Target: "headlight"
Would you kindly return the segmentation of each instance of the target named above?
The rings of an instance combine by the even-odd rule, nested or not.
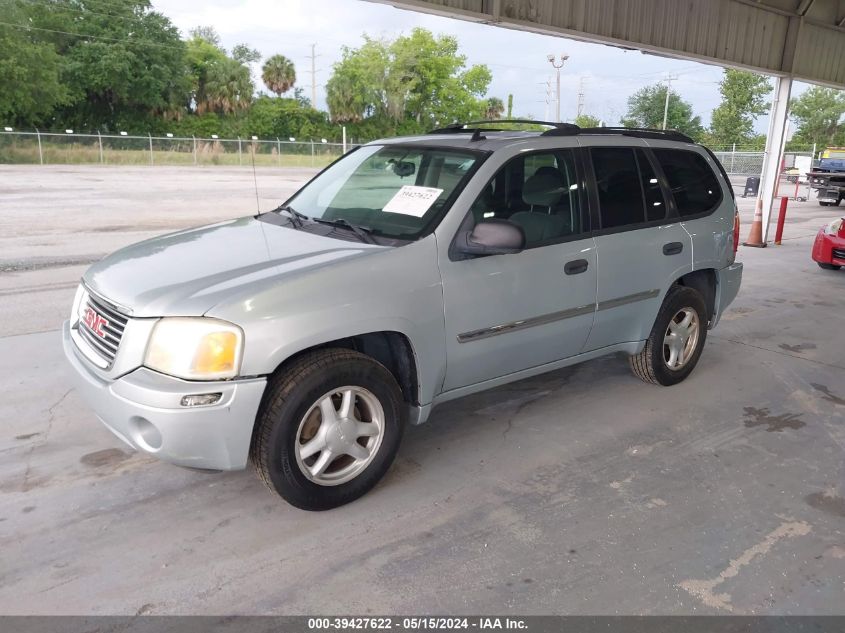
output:
[[[843,219],[839,219],[831,222],[823,229],[824,233],[830,235],[837,235],[841,228],[843,223]]]
[[[144,364],[149,368],[173,376],[186,379],[203,380],[223,379],[235,377],[240,369],[243,344],[243,332],[239,327],[227,322],[209,318],[176,318],[162,318],[154,327],[147,349]]]

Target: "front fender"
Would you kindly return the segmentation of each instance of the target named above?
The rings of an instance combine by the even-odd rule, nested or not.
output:
[[[206,314],[235,323],[243,329],[245,337],[241,374],[247,376],[270,375],[289,357],[307,349],[341,339],[374,332],[398,332],[409,340],[416,359],[420,404],[428,404],[442,384],[445,367],[445,327],[441,278],[436,263],[436,240],[432,236],[410,245],[383,251],[307,274],[279,280],[260,291],[214,307]]]

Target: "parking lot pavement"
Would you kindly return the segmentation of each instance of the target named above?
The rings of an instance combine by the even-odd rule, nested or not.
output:
[[[448,403],[435,411],[429,423],[408,430],[398,459],[382,484],[358,502],[326,513],[306,513],[289,507],[265,489],[251,473],[212,473],[180,469],[130,451],[97,422],[70,386],[57,329],[73,288],[48,289],[48,283],[72,283],[80,271],[54,268],[0,274],[3,331],[19,333],[0,338],[0,420],[0,614],[268,613],[567,613],[572,614],[841,613],[845,572],[845,342],[841,329],[845,272],[821,271],[808,257],[816,228],[838,210],[796,204],[782,247],[739,251],[746,266],[741,293],[718,327],[710,333],[702,360],[689,380],[671,389],[645,385],[629,374],[625,357],[605,358]],[[19,326],[30,318],[41,318],[31,330]],[[754,202],[740,201],[744,219]]]

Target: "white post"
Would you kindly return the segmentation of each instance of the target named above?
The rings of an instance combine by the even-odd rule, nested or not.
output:
[[[281,159],[281,142],[279,138],[277,136],[277,157],[279,168],[282,164]]]
[[[345,126],[342,126],[342,148],[343,154],[345,154],[347,150],[346,128]]]
[[[734,142],[732,145],[731,161],[730,172],[732,175],[734,172],[734,165],[735,159],[736,145]]]
[[[150,156],[150,166],[154,165],[153,147],[151,133],[148,133],[149,142]]]
[[[556,122],[561,123],[560,110],[561,93],[560,74],[560,68],[555,67],[557,68],[556,79]]]
[[[785,140],[788,117],[788,109],[792,83],[792,77],[775,77],[775,82],[761,178],[760,192],[757,204],[762,211],[763,221],[762,242],[766,243],[774,202],[774,197],[777,187]]]
[[[38,144],[39,156],[40,164],[42,165],[44,164],[42,146],[40,134],[39,130],[36,127],[36,132]]]
[[[103,148],[101,134],[99,130],[99,128],[97,134],[98,138],[99,150],[100,163],[102,164],[104,163]]]
[[[314,164],[314,142],[312,138],[311,140],[311,165],[313,168]]]
[[[193,159],[194,165],[197,165],[198,160],[197,151],[197,146],[196,139],[194,135],[192,135],[193,145]]]
[[[238,135],[238,147],[239,165],[243,164],[242,163],[242,152],[241,143],[241,139]]]

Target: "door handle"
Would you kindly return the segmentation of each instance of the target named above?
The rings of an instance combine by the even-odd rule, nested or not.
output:
[[[585,272],[588,268],[589,262],[584,259],[580,259],[571,261],[565,264],[564,270],[565,274],[570,275],[579,274]]]
[[[663,254],[668,256],[678,254],[682,252],[683,248],[683,244],[680,242],[671,242],[664,245],[662,249]]]

